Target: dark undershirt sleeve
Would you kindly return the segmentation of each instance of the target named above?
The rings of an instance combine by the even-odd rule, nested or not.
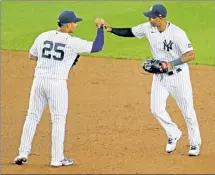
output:
[[[118,36],[125,37],[135,37],[131,30],[131,28],[112,28],[111,34],[112,33]]]

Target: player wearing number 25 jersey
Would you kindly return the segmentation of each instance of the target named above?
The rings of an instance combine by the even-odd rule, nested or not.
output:
[[[68,107],[68,92],[67,85],[68,73],[77,61],[81,53],[87,53],[98,52],[102,50],[104,42],[103,23],[103,19],[96,18],[95,22],[97,27],[97,35],[94,42],[92,42],[68,35],[70,33],[74,33],[78,22],[82,21],[82,19],[77,17],[73,11],[63,11],[58,18],[58,29],[45,32],[39,35],[34,42],[30,50],[29,58],[38,62],[35,70],[34,79],[30,95],[29,107],[27,116],[24,124],[18,156],[15,158],[14,163],[20,165],[27,161],[29,155],[31,150],[32,141],[36,131],[36,127],[40,120],[44,109],[47,103],[50,109],[52,125],[52,143],[51,162],[51,166],[73,165],[73,160],[65,158],[64,153],[64,146],[65,126]]]

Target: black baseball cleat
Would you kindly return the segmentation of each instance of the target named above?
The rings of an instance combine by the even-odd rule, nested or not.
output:
[[[14,164],[21,165],[25,163],[26,161],[27,163],[27,157],[18,155],[14,160]]]

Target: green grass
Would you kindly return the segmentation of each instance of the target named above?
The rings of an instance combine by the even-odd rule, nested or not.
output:
[[[77,31],[74,35],[85,39],[93,41],[96,33],[94,21],[95,17],[103,17],[111,26],[118,27],[131,27],[147,21],[147,19],[142,14],[143,11],[148,11],[151,6],[156,2],[127,2],[129,1],[123,2],[100,2],[96,1],[92,2],[26,2],[4,2],[2,4],[2,49],[13,50],[19,50],[28,51],[36,36],[45,31],[55,29],[58,14],[65,9],[70,9],[75,11],[77,15],[83,17],[84,21],[79,24]],[[187,32],[188,37],[191,41],[196,53],[196,60],[192,63],[201,64],[215,65],[215,54],[214,50],[215,46],[214,16],[215,12],[215,2],[162,2],[168,8],[168,20],[169,20]],[[102,52],[93,54],[92,55],[97,56],[132,59],[144,59],[151,56],[149,45],[147,39],[127,38],[121,38],[109,33],[105,33],[105,45]]]

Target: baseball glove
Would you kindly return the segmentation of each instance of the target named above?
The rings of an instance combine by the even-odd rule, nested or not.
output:
[[[167,73],[168,71],[168,69],[167,62],[154,59],[146,59],[148,60],[144,61],[142,66],[144,70],[150,73],[157,73],[155,74],[163,73]]]

